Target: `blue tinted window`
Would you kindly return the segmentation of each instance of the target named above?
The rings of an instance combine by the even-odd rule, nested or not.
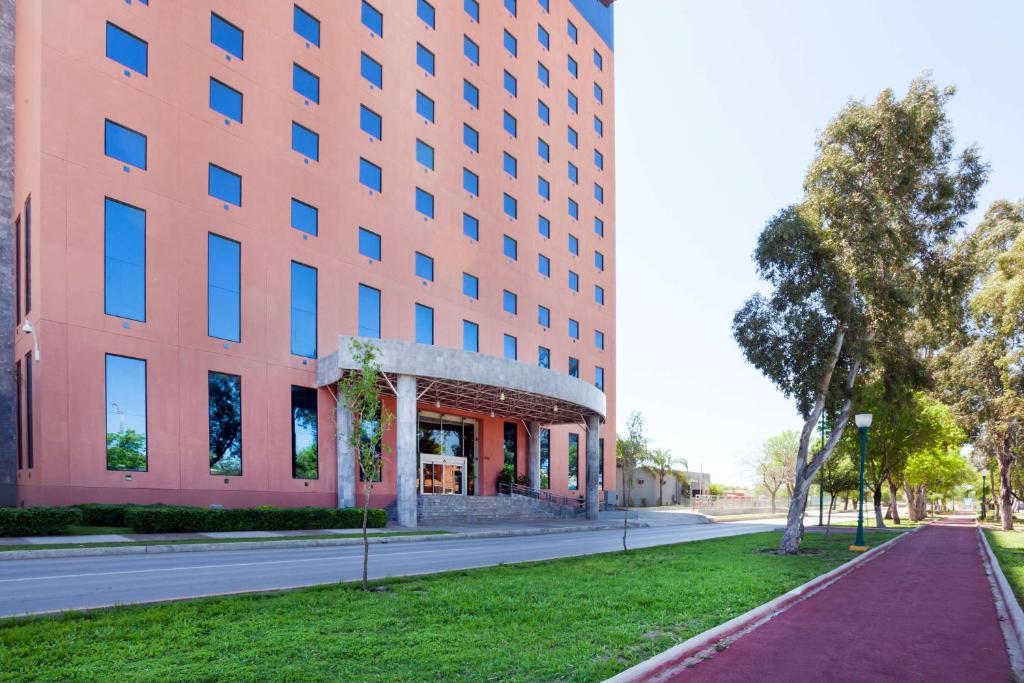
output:
[[[595,297],[595,303],[602,306],[605,302],[604,293],[604,288],[598,285],[595,285],[594,295]]]
[[[479,89],[467,80],[464,80],[464,85],[463,92],[465,101],[475,108],[479,108]]]
[[[603,89],[597,83],[593,83],[593,88],[595,100],[599,103],[603,103]]]
[[[599,70],[603,70],[603,56],[595,49],[593,52],[593,60],[594,64]]]
[[[546,12],[549,12],[549,0],[539,0],[539,4],[542,9]]]
[[[378,192],[382,192],[382,171],[380,167],[360,157],[359,174],[360,183]]]
[[[542,215],[538,215],[538,230],[541,235],[546,238],[550,238],[551,227],[549,219]]]
[[[568,325],[568,329],[570,338],[579,339],[579,325],[578,321],[569,318]]]
[[[579,242],[577,237],[569,233],[568,238],[568,249],[571,254],[575,255],[579,255]]]
[[[579,207],[577,202],[569,197],[568,202],[568,215],[572,218],[578,220],[579,216]]]
[[[507,235],[503,235],[503,253],[508,259],[517,260],[517,241],[513,238]]]
[[[517,95],[517,81],[515,77],[511,75],[508,71],[504,71],[503,83],[506,91],[515,98]]]
[[[604,254],[598,251],[594,251],[594,260],[595,268],[601,271],[605,270],[604,269]]]
[[[318,467],[318,440],[317,389],[291,385],[292,437],[292,477],[298,479],[317,479],[319,474]]]
[[[242,30],[216,14],[211,13],[211,43],[221,48],[231,55],[239,59],[243,59],[243,51],[244,35]]]
[[[415,205],[416,211],[430,218],[434,218],[434,196],[431,194],[420,188],[416,188],[415,199]]]
[[[358,317],[358,328],[357,335],[362,337],[381,338],[381,291],[360,283],[359,288]]]
[[[432,123],[434,122],[434,116],[435,106],[433,100],[418,90],[416,96],[416,110],[418,114],[428,121]]]
[[[462,290],[464,295],[475,300],[479,298],[479,282],[478,278],[467,273],[463,273],[463,286]]]
[[[434,6],[424,0],[418,0],[417,5],[417,16],[431,28],[435,28],[435,10]]]
[[[320,24],[319,20],[295,4],[293,16],[293,26],[295,33],[302,37],[310,43],[316,46],[320,47]]]
[[[208,168],[208,195],[237,206],[241,206],[242,196],[241,176],[211,163]]]
[[[464,55],[474,63],[474,64],[479,65],[480,55],[479,50],[479,46],[467,36],[464,35]]]
[[[365,53],[361,53],[360,73],[362,77],[372,84],[379,88],[382,88],[382,65],[378,62],[370,57]]]
[[[571,21],[567,20],[567,32],[570,39],[574,43],[578,43],[578,31],[576,25]]]
[[[382,13],[369,3],[363,0],[361,12],[361,22],[378,36],[383,37],[383,17]]]
[[[503,290],[503,310],[508,313],[513,314],[517,314],[517,295],[511,291]]]
[[[547,307],[540,305],[538,307],[538,324],[545,328],[550,328],[550,311]]]
[[[417,162],[429,169],[434,170],[434,148],[421,140],[417,139],[416,142],[416,158]]]
[[[417,303],[415,306],[415,341],[418,343],[432,345],[434,342],[434,312],[433,308]]]
[[[433,258],[419,252],[415,252],[415,276],[431,282],[434,280],[434,262]]]
[[[130,165],[145,170],[147,166],[147,140],[146,136],[109,120],[105,120],[105,140],[104,149],[106,155]]]
[[[570,145],[574,148],[578,148],[578,134],[576,130],[571,127],[568,127],[567,132],[567,138]]]
[[[517,122],[516,118],[506,111],[503,112],[503,127],[506,132],[513,137],[517,137]]]
[[[574,164],[572,162],[568,162],[567,168],[569,180],[574,184],[578,184],[578,167]]]
[[[516,219],[518,214],[517,199],[506,193],[503,196],[503,210],[505,214],[511,218]]]
[[[360,129],[378,140],[382,139],[382,119],[380,115],[361,104],[360,109]]]
[[[148,75],[148,43],[107,21],[106,28],[106,56],[128,68],[142,75]]]
[[[546,162],[550,162],[550,145],[544,140],[538,137],[538,146],[537,144],[538,156]]]
[[[314,102],[319,103],[320,80],[318,76],[307,70],[297,64],[293,64],[293,90],[309,100]]]
[[[550,369],[550,349],[540,346],[538,349],[538,367]]]
[[[381,260],[381,236],[364,228],[359,228],[359,253],[364,256],[379,261]]]
[[[503,170],[513,178],[517,177],[517,160],[511,155],[506,152],[503,152]]]
[[[416,59],[416,63],[430,75],[434,75],[435,71],[435,57],[433,53],[422,45],[417,42]]]
[[[569,357],[568,360],[568,374],[572,377],[579,378],[579,361],[577,358]]]
[[[463,170],[463,186],[465,190],[474,196],[479,196],[479,179],[478,175],[465,168]]]
[[[567,59],[567,67],[570,74],[573,78],[578,78],[578,66],[576,61],[570,56]]]
[[[550,37],[549,33],[542,25],[538,24],[537,28],[538,36],[538,41],[546,51],[550,48]]]
[[[538,254],[538,272],[545,277],[550,277],[550,259],[546,256],[542,254]]]
[[[594,127],[595,131],[599,137],[603,137],[603,121],[595,115],[594,120]]]
[[[505,334],[503,344],[504,358],[511,360],[517,360],[517,338],[513,336]]]
[[[503,41],[505,49],[514,57],[517,56],[517,39],[505,29],[503,36]]]
[[[107,470],[134,471],[148,471],[146,360],[108,354],[105,357],[106,466]]]
[[[104,312],[109,315],[141,321],[146,320],[146,212],[142,209],[107,198],[104,205]]]
[[[474,240],[479,240],[479,223],[478,219],[468,214],[463,213],[463,234]]]
[[[550,109],[548,105],[541,100],[538,99],[538,116],[544,124],[550,124]]]
[[[595,345],[597,349],[603,350],[605,347],[604,333],[598,330],[595,330]]]
[[[549,87],[550,83],[550,73],[547,67],[543,63],[538,62],[538,78],[545,87]]]
[[[291,265],[291,354],[315,358],[317,353],[317,269],[292,260]]]
[[[549,181],[542,177],[538,176],[538,194],[546,200],[550,200],[550,185]]]
[[[479,152],[479,133],[467,124],[463,124],[463,141],[465,145],[475,152]]]
[[[210,108],[228,118],[241,123],[243,112],[243,97],[242,93],[211,77],[210,81],[209,102]]]
[[[594,220],[594,232],[598,235],[602,237],[604,236],[604,223],[602,219],[595,217]]]
[[[594,185],[594,195],[595,199],[600,203],[604,203],[604,191],[602,186],[596,183]]]
[[[293,121],[292,126],[292,149],[308,158],[315,160],[319,160],[319,137],[317,133]]]
[[[477,0],[464,0],[464,11],[475,21],[479,22],[480,14],[479,15],[480,8]]]
[[[594,151],[594,160],[595,166],[599,169],[603,170],[604,166],[604,158],[602,153],[596,149]]]
[[[318,234],[318,208],[294,198],[291,198],[291,227],[295,228],[314,236]]]
[[[568,91],[568,105],[571,111],[578,114],[578,98],[572,91]]]
[[[208,336],[236,342],[240,342],[240,243],[211,233],[208,237]]]
[[[604,368],[599,366],[595,366],[595,386],[602,391],[604,391],[605,382],[604,379]]]
[[[475,352],[479,352],[479,326],[475,323],[463,319],[463,350]]]
[[[514,18],[517,14],[517,0],[504,0],[504,6]]]
[[[578,292],[579,290],[579,278],[578,274],[570,270],[568,273],[568,285],[571,290]]]

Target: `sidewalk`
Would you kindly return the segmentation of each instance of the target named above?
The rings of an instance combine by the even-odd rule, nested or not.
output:
[[[1012,681],[1011,668],[992,594],[984,569],[973,519],[962,517],[934,523],[903,540],[891,549],[732,643],[728,648],[691,667],[677,670],[664,680],[713,682],[784,681],[850,682],[873,681]]]

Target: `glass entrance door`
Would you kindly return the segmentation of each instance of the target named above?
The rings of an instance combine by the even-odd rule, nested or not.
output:
[[[466,466],[465,458],[450,456],[442,456],[423,453],[420,457],[421,461],[420,470],[420,494],[461,495],[466,491]]]
[[[471,418],[421,411],[418,415],[418,442],[420,457],[420,491],[426,493],[448,493],[453,493],[473,495],[479,488],[477,461],[477,421]]]

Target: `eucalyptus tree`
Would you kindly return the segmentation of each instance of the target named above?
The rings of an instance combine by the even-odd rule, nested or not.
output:
[[[813,478],[835,448],[849,420],[857,379],[869,368],[904,384],[923,383],[927,370],[911,333],[918,320],[932,321],[939,327],[950,317],[950,302],[960,300],[947,291],[959,282],[947,276],[953,264],[952,247],[966,215],[976,206],[976,193],[987,177],[987,168],[973,146],[957,152],[945,108],[955,89],[937,87],[927,76],[915,80],[902,100],[886,89],[871,103],[849,102],[818,136],[815,156],[805,177],[803,201],[780,211],[761,232],[754,255],[757,270],[772,291],[752,296],[734,316],[733,334],[747,359],[793,400],[804,421],[797,453],[794,488],[780,553],[797,553],[803,537],[803,511]],[[811,440],[824,410],[835,416],[833,431],[822,447],[811,450]]]
[[[799,445],[799,434],[791,429],[768,438],[764,443],[759,453],[754,456],[750,464],[759,482],[768,492],[771,503],[771,514],[776,513],[776,502],[778,491],[785,486],[791,497],[794,479],[796,456]]]

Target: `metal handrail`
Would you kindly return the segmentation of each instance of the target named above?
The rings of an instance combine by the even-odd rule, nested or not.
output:
[[[585,499],[581,496],[576,497],[559,495],[546,491],[537,489],[533,489],[528,486],[517,484],[498,483],[498,490],[499,494],[508,495],[516,495],[528,497],[562,506],[570,507],[576,510],[582,510],[585,505]]]

